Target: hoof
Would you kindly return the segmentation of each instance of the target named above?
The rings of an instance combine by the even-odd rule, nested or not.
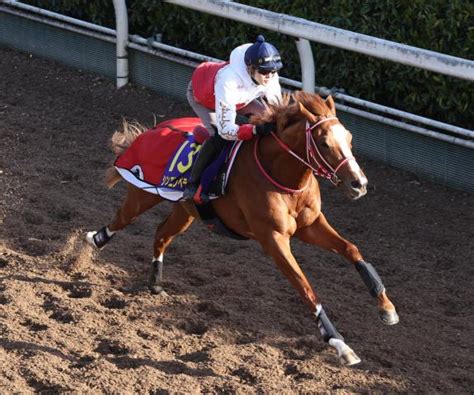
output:
[[[114,234],[113,233],[109,236],[106,226],[100,229],[101,230],[87,232],[86,236],[86,240],[89,244],[97,249],[102,249],[112,238]]]
[[[331,338],[328,343],[337,350],[338,356],[340,363],[346,366],[352,366],[357,364],[361,362],[361,359],[357,355],[344,341],[339,339]]]
[[[394,325],[398,323],[399,321],[399,317],[396,311],[397,310],[390,310],[388,311],[380,311],[380,317],[382,321],[385,325]]]
[[[91,232],[87,232],[86,237],[86,239],[87,243],[97,249],[98,248],[94,240],[94,235],[98,232],[94,231],[89,231]]]
[[[168,296],[168,295],[162,286],[156,285],[150,285],[149,288],[151,293],[155,295],[164,296]]]
[[[362,361],[361,360],[353,350],[350,350],[339,357],[340,363],[346,366],[353,366],[360,363]]]

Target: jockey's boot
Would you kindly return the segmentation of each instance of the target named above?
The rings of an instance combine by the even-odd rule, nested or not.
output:
[[[183,194],[183,200],[194,200],[198,203],[206,203],[210,200],[208,195],[203,193],[197,193],[200,189],[200,185],[201,174],[209,164],[214,157],[216,152],[215,138],[213,137],[203,143],[195,162],[192,168],[190,178],[186,187]]]

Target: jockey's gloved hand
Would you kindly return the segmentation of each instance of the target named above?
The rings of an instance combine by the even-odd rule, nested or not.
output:
[[[256,125],[254,130],[254,134],[260,136],[266,136],[270,134],[272,132],[276,132],[276,124],[273,122],[267,122],[267,123]]]

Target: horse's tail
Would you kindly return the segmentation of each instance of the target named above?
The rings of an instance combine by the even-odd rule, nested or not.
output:
[[[112,136],[110,140],[111,148],[115,155],[117,157],[123,154],[130,146],[137,137],[145,131],[149,129],[148,128],[135,121],[129,122],[123,118],[122,128],[116,131]],[[121,177],[112,164],[106,171],[105,181],[108,188],[112,188],[115,184],[121,180]]]
[[[114,133],[110,141],[112,150],[117,157],[123,154],[130,146],[137,137],[148,129],[148,128],[135,121],[129,122],[124,119],[122,124],[122,128]]]
[[[121,177],[113,165],[106,169],[105,180],[106,186],[110,189],[114,187],[116,183],[117,183],[122,179]]]

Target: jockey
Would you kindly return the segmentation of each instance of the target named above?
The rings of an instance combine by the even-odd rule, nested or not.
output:
[[[279,82],[278,71],[283,67],[278,50],[272,44],[265,42],[264,36],[258,35],[256,43],[240,45],[231,52],[229,62],[206,62],[199,65],[193,73],[191,81],[188,86],[187,97],[189,103],[212,137],[203,144],[192,170],[189,182],[186,187],[183,197],[186,201],[194,198],[198,202],[206,202],[210,199],[205,194],[197,195],[201,174],[216,154],[221,151],[227,140],[249,140],[255,135],[267,135],[273,130],[270,124],[258,125],[247,124],[236,125],[237,114],[247,116],[260,114],[265,111],[265,106],[261,99],[266,99],[269,103],[276,104],[281,100],[281,88]]]

